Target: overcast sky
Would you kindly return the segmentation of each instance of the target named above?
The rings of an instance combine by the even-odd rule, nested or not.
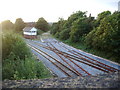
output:
[[[43,17],[49,22],[54,22],[58,21],[59,16],[60,17],[66,19],[74,12],[79,11],[88,11],[87,15],[91,14],[96,17],[98,13],[99,13],[106,10],[111,10],[109,11],[113,12],[117,10],[118,10],[118,1],[120,1],[120,0],[0,0],[0,22],[6,20],[10,20],[14,23],[16,19],[17,18],[21,18],[26,22],[36,21],[39,19],[37,18]]]

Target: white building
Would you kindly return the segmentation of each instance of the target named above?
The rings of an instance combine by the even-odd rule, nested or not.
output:
[[[37,37],[37,29],[34,27],[25,27],[23,30],[23,34],[25,38],[32,39],[38,38]]]

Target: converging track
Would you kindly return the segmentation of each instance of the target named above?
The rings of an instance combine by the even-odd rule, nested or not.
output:
[[[45,65],[55,74],[59,77],[64,77],[81,76],[92,75],[96,75],[101,73],[105,73],[114,72],[120,71],[120,65],[107,60],[102,58],[98,57],[95,56],[82,51],[74,48],[63,43],[58,41],[55,39],[49,38],[51,39],[47,39],[41,40],[44,42],[33,40],[26,40],[27,44],[32,50],[32,52],[38,56],[40,60],[42,60]]]

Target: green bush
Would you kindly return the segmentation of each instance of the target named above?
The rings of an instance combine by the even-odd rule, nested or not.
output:
[[[53,23],[52,27],[51,27],[50,32],[53,36],[54,35],[56,34],[58,30],[58,26],[57,23]]]
[[[34,56],[32,54],[30,50],[26,45],[26,44],[22,38],[18,35],[13,33],[6,33],[8,34],[3,34],[2,41],[3,39],[2,48],[3,53],[2,70],[2,76],[3,80],[6,79],[14,80],[23,79],[29,79],[40,78],[44,78],[51,77],[51,74],[50,73],[41,62],[36,61]]]
[[[86,12],[78,11],[69,16],[67,20],[63,20],[62,18],[56,23],[53,24],[51,28],[51,34],[58,38],[62,40],[66,40],[69,39],[73,42],[79,42],[84,34],[85,34],[89,33],[92,29],[94,25],[94,23],[93,25],[94,17],[90,17],[92,16],[88,17],[86,16]]]
[[[59,38],[60,34],[58,31],[55,35],[56,38]]]
[[[117,23],[120,21],[119,16],[120,18],[120,12],[114,12],[114,13],[108,16],[103,18],[100,22],[99,26],[97,27],[89,33],[87,35],[85,39],[85,43],[91,47],[95,48],[96,49],[104,51],[103,50],[105,51],[103,52],[108,52],[111,58],[112,57],[114,56],[116,61],[119,62],[120,62],[119,60],[120,52],[119,54],[120,50],[120,29],[118,29],[118,26],[120,26],[120,23]]]
[[[70,35],[69,36],[70,30],[68,29],[69,28],[65,29],[64,30],[60,32],[59,37],[61,40],[65,40],[69,39]]]
[[[11,53],[8,59],[4,60],[3,63],[3,69],[2,67],[3,77],[2,76],[3,80],[5,79],[16,80],[23,79],[27,79],[42,78],[46,78],[51,76],[50,72],[48,71],[42,63],[43,62],[39,62],[34,59],[36,58],[30,58],[32,57],[26,58],[24,59],[26,60],[22,60],[18,58],[15,60],[14,59],[16,56],[12,53]]]
[[[107,17],[102,19],[99,26],[92,31],[86,36],[86,40],[85,40],[88,46],[89,45],[93,47],[96,48],[103,50],[109,51],[115,53],[119,53],[120,51],[119,52],[120,48],[120,30],[118,28],[118,22],[119,18],[118,20],[118,15],[120,15],[120,13],[114,12],[116,13],[114,13],[111,15]]]
[[[70,35],[70,40],[73,42],[77,42],[81,41],[82,37],[86,34],[87,34],[91,31],[93,27],[92,22],[93,24],[93,20],[91,20],[91,17],[86,18],[88,17],[79,17],[77,20],[72,23],[72,25]]]
[[[2,37],[2,58],[3,60],[7,58],[10,54],[12,51],[15,55],[15,56],[19,57],[21,59],[25,59],[25,56],[27,56],[27,57],[32,55],[28,47],[26,47],[26,43],[24,41],[21,37],[20,35],[10,32],[6,33],[4,33]]]

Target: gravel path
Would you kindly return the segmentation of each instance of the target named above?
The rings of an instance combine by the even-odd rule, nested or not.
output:
[[[119,88],[120,84],[120,77],[119,79],[120,71],[119,73],[117,72],[113,73],[103,74],[100,74],[96,76],[90,76],[74,77],[58,78],[43,79],[39,79],[25,80],[4,80],[2,83],[2,87],[5,88]]]

